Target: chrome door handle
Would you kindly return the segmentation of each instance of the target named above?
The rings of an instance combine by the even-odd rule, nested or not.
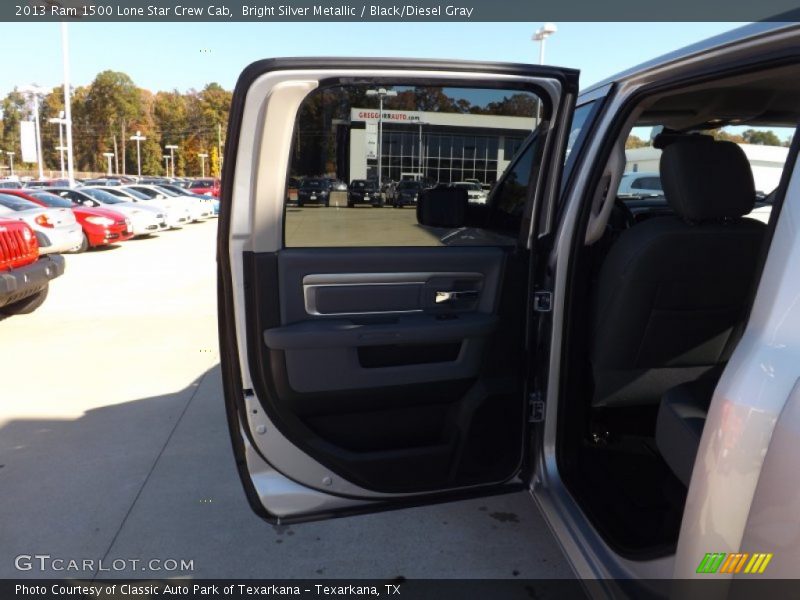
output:
[[[435,303],[437,304],[452,303],[461,300],[468,300],[477,299],[479,295],[478,290],[453,290],[449,291],[435,291]]]

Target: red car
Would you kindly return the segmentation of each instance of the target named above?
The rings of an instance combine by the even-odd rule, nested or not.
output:
[[[125,241],[133,237],[133,232],[130,222],[124,215],[107,208],[85,207],[74,203],[67,199],[49,192],[27,189],[29,190],[3,190],[3,192],[24,198],[44,207],[61,208],[70,208],[75,215],[76,219],[83,229],[84,239],[82,244],[76,252],[83,252],[88,249],[113,243]]]
[[[220,180],[212,178],[202,178],[193,180],[189,186],[189,191],[195,194],[206,195],[211,195],[218,198],[220,193]]]

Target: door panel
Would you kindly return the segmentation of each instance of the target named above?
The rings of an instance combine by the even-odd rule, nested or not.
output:
[[[277,254],[249,255],[247,285],[257,321],[251,340],[251,363],[256,393],[273,422],[281,422],[283,433],[317,461],[360,486],[381,493],[416,493],[489,481],[497,483],[512,477],[518,467],[525,408],[518,378],[520,359],[500,358],[502,347],[521,348],[521,329],[498,317],[498,306],[504,302],[506,314],[522,315],[525,256],[511,249],[458,248],[404,248],[382,253],[382,262],[368,249],[285,250]],[[412,303],[392,312],[321,315],[305,311],[304,281],[363,282],[359,287],[379,287],[391,280],[413,279],[417,288]],[[478,296],[436,305],[435,291],[450,291],[454,285],[478,291]],[[278,292],[266,263],[273,262],[278,272]],[[270,295],[285,309],[277,321]],[[457,265],[469,265],[471,271],[459,273],[452,270]]]
[[[525,452],[527,339],[531,225],[555,194],[544,182],[557,182],[566,140],[557,139],[559,121],[570,117],[578,72],[544,67],[415,61],[301,60],[258,62],[243,73],[235,91],[227,144],[219,232],[219,299],[222,366],[230,430],[241,475],[252,506],[265,518],[294,520],[440,500],[451,495],[495,493],[520,486],[517,474]],[[406,209],[346,207],[347,196],[320,198],[317,207],[288,208],[287,180],[297,175],[316,179],[333,167],[368,178],[370,169],[420,177],[432,170],[445,184],[468,177],[477,182],[513,170],[511,179],[498,181],[494,193],[465,212],[484,219],[456,229],[426,227]],[[378,118],[397,122],[387,131],[377,127],[379,160],[370,149],[369,103],[378,95],[399,100]],[[511,160],[527,122],[530,136],[523,159]]]

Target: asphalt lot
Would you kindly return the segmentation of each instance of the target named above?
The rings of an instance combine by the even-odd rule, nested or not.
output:
[[[415,207],[394,208],[359,205],[354,207],[310,205],[300,208],[288,206],[285,228],[286,246],[441,246],[440,234],[448,230],[436,228],[422,227],[417,224]]]
[[[256,518],[247,506],[233,462],[222,406],[216,326],[214,242],[216,222],[210,221],[144,240],[134,240],[110,249],[68,256],[65,275],[53,282],[47,303],[33,314],[3,320],[0,329],[0,577],[110,577],[114,576],[220,578],[364,577],[375,578],[536,578],[572,576],[563,556],[527,493],[301,525],[273,527]],[[124,570],[97,572],[97,565],[80,571],[15,570],[15,556],[41,554],[66,560],[128,561]],[[132,559],[192,560],[194,569],[168,573],[131,567]],[[368,218],[407,212],[374,209]]]

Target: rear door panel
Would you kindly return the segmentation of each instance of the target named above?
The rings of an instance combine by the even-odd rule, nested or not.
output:
[[[495,493],[506,484],[518,488],[517,472],[523,457],[526,409],[524,389],[526,310],[530,257],[528,248],[517,245],[398,247],[285,248],[283,242],[287,172],[295,111],[307,94],[329,81],[409,81],[447,85],[495,85],[498,81],[531,88],[547,95],[552,118],[566,118],[571,107],[566,99],[578,88],[576,72],[536,67],[411,62],[299,61],[257,63],[242,75],[234,98],[223,183],[219,239],[221,356],[229,423],[240,472],[252,506],[265,518],[296,520],[438,500],[452,495]],[[554,166],[563,160],[552,156]]]

